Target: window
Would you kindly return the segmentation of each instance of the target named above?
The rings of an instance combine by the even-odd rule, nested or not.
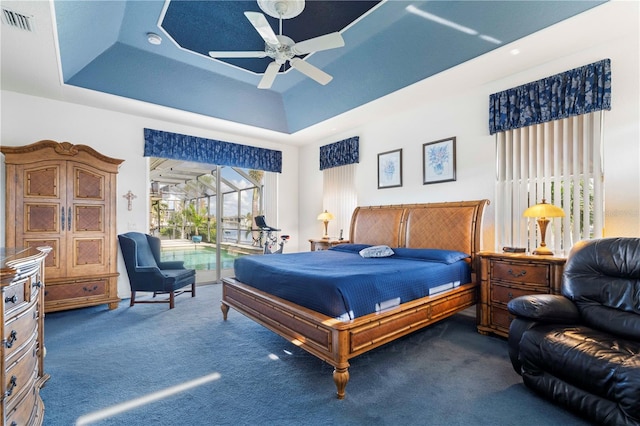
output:
[[[496,210],[496,247],[510,246],[525,247],[530,251],[537,247],[540,236],[535,221],[522,216],[525,209],[544,200],[565,210],[565,218],[553,218],[546,234],[546,243],[557,254],[567,254],[574,243],[582,239],[598,238],[602,236],[604,214],[602,152],[602,135],[604,110],[496,133],[497,155]]]

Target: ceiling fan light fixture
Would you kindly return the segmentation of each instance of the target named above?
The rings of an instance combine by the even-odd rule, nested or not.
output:
[[[305,0],[257,0],[258,5],[265,14],[278,19],[290,19],[299,15],[303,10],[305,6]]]

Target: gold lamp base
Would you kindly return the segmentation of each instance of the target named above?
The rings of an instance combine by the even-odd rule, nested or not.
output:
[[[534,250],[533,253],[535,255],[551,256],[554,254],[553,253],[550,249],[545,246],[540,246]]]
[[[539,255],[550,256],[554,254],[546,245],[545,240],[547,227],[550,221],[546,217],[542,217],[537,220],[540,229],[541,237],[541,241],[539,247],[534,250],[533,255]]]

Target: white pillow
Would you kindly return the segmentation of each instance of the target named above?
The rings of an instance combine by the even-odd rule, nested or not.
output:
[[[393,250],[389,247],[385,245],[376,245],[378,246],[373,246],[363,249],[358,253],[364,258],[369,258],[386,257],[390,256],[394,254]]]

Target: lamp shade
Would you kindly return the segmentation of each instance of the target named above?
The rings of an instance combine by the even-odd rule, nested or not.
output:
[[[319,214],[317,218],[317,220],[323,221],[324,227],[324,234],[322,238],[325,239],[329,239],[328,230],[328,225],[329,221],[334,219],[335,217],[334,215],[326,210],[325,211]]]
[[[541,203],[530,207],[525,210],[523,214],[524,217],[538,218],[541,217],[545,218],[548,217],[565,217],[565,212],[561,208],[551,204],[549,204],[543,199]]]
[[[335,219],[335,216],[331,213],[326,210],[325,211],[319,214],[317,218],[317,220],[324,221],[329,221]]]

